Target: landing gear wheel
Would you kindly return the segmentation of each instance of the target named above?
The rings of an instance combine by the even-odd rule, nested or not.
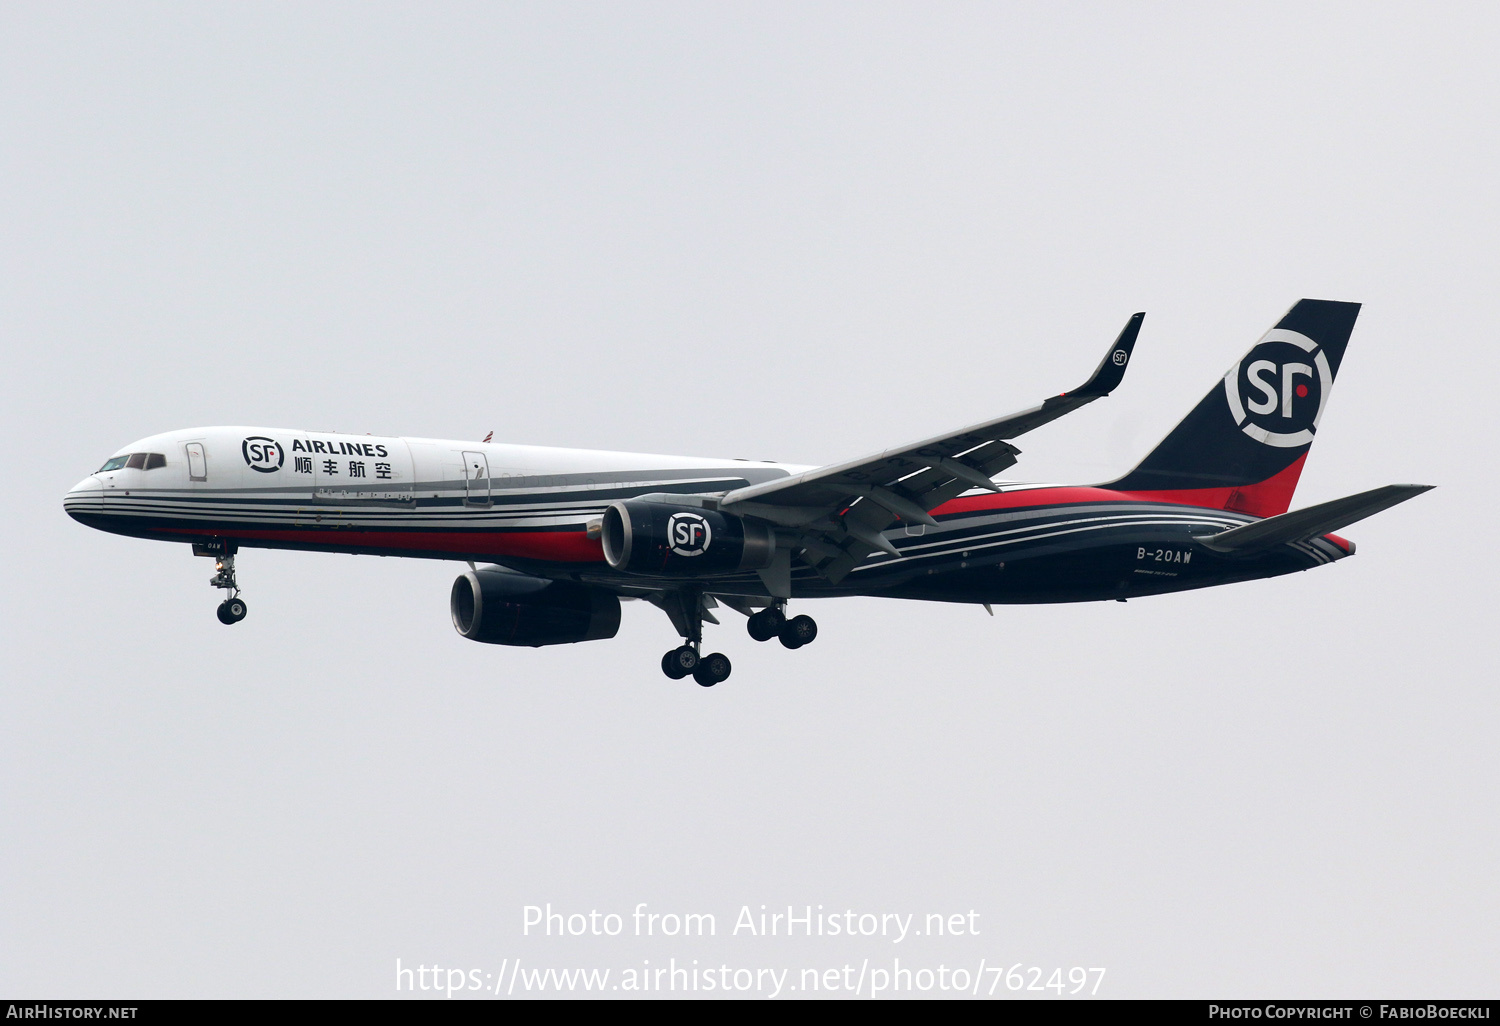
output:
[[[675,680],[683,678],[694,672],[700,662],[698,654],[692,647],[686,645],[668,652],[662,657],[661,666],[663,673],[670,678]]]
[[[818,631],[816,623],[811,617],[804,614],[788,619],[778,632],[779,641],[788,649],[796,649],[810,643],[816,638]]]
[[[747,620],[747,631],[756,642],[764,642],[776,637],[785,623],[785,616],[780,610],[773,606],[752,614]]]
[[[732,669],[730,661],[723,653],[713,653],[702,658],[693,672],[694,679],[700,686],[711,687],[721,682],[729,677]]]
[[[217,615],[220,622],[226,625],[232,625],[244,619],[247,614],[247,605],[242,599],[236,597],[224,601],[217,607]]]
[[[231,625],[243,620],[247,612],[246,604],[239,596],[239,588],[235,573],[235,560],[236,544],[216,539],[210,542],[194,543],[192,547],[193,554],[197,556],[213,556],[216,560],[215,566],[216,574],[209,580],[210,587],[222,589],[226,592],[226,597],[217,608],[216,614],[222,624]]]

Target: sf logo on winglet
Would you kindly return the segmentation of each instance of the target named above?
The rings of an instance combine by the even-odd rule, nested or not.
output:
[[[253,470],[264,473],[277,472],[284,463],[284,450],[275,440],[261,436],[246,437],[242,443],[242,454],[247,465]]]
[[[1120,349],[1113,351],[1112,358],[1113,365],[1122,366],[1127,362],[1128,356],[1125,350]]]
[[[1246,436],[1267,445],[1285,448],[1304,446],[1312,442],[1334,379],[1331,368],[1321,347],[1306,335],[1283,329],[1272,329],[1223,380],[1229,411]]]
[[[670,516],[667,526],[668,543],[672,552],[680,556],[689,557],[699,556],[708,550],[711,543],[711,529],[706,519],[699,514],[688,512],[675,512]]]

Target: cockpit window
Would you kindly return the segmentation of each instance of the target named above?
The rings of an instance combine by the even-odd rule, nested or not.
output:
[[[134,453],[126,455],[112,457],[95,473],[100,473],[124,469],[138,469],[151,470],[166,466],[166,460],[164,454],[156,453]]]

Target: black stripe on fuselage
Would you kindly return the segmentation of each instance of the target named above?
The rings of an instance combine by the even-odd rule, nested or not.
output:
[[[1242,514],[1204,508],[1126,501],[1077,503],[946,514],[923,534],[887,533],[901,555],[873,554],[836,586],[800,564],[793,575],[794,595],[884,594],[963,601],[1022,602],[1112,597],[1120,578],[1130,581],[1127,594],[1146,594],[1284,573],[1330,562],[1347,554],[1322,538],[1278,548],[1273,557],[1228,559],[1198,545],[1194,538],[1255,520]],[[412,548],[377,548],[340,542],[340,533],[363,530],[396,533],[482,532],[500,535],[542,531],[579,531],[605,507],[597,491],[539,494],[483,508],[465,504],[461,496],[419,499],[410,506],[295,501],[225,490],[214,492],[159,492],[148,495],[81,500],[69,512],[94,526],[119,533],[161,537],[164,530],[189,541],[193,530],[327,530],[327,542],[245,541],[244,545],[463,559],[454,551],[429,549],[416,542]],[[1198,561],[1192,574],[1162,570],[1160,579],[1133,580],[1135,568],[1126,565],[1100,571],[1101,552],[1160,542],[1175,545]],[[575,574],[586,568],[586,578],[615,587],[682,587],[684,581],[619,574],[599,564],[506,558],[506,563],[546,575]],[[744,574],[702,582],[706,590],[729,594],[765,594],[757,575]],[[1055,586],[1017,570],[1023,565],[1053,568]],[[660,492],[658,480],[644,486]],[[1009,572],[1003,583],[997,566]]]

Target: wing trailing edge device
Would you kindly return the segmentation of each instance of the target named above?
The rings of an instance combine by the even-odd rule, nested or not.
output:
[[[1145,316],[1143,312],[1132,315],[1089,379],[1076,389],[1050,397],[1037,406],[945,434],[857,459],[730,491],[719,502],[720,509],[741,515],[754,516],[796,531],[792,546],[802,549],[806,561],[825,579],[836,584],[873,552],[900,555],[883,533],[898,521],[937,527],[931,511],[974,487],[998,491],[991,478],[1015,464],[1020,451],[1010,441],[1109,394],[1122,382]],[[789,560],[784,565],[760,574],[774,594],[790,597]]]

